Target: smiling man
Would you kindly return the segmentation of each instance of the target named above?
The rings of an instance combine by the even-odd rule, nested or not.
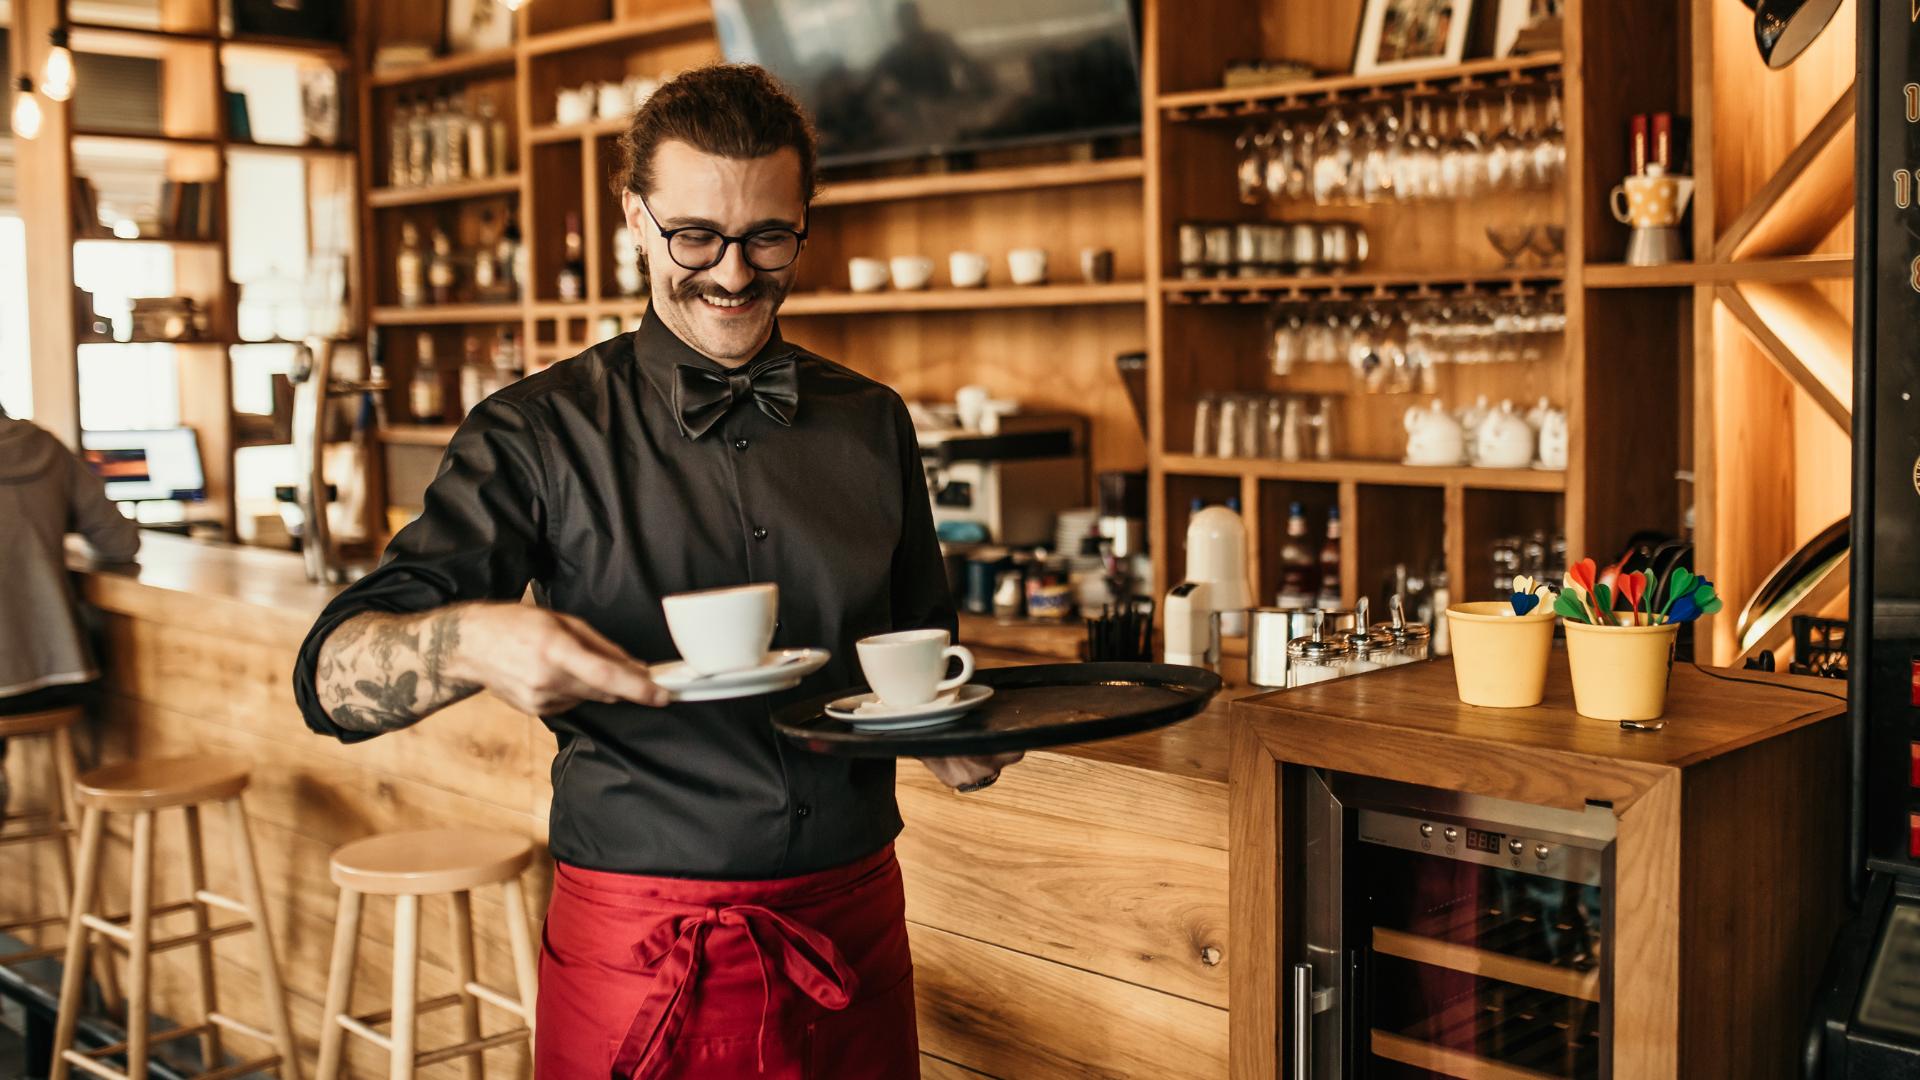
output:
[[[791,698],[859,683],[854,640],[878,632],[955,624],[912,426],[895,392],[783,340],[775,316],[794,279],[815,184],[814,137],[797,104],[757,67],[720,65],[688,72],[659,89],[623,136],[622,207],[652,272],[652,305],[640,328],[530,377],[482,402],[455,436],[419,519],[396,536],[381,568],[337,597],[312,630],[295,671],[296,691],[310,727],[350,742],[404,727],[483,688],[542,718],[557,736],[549,835],[557,873],[546,924],[535,1057],[540,1080],[617,1077],[901,1079],[918,1075],[911,968],[893,840],[900,828],[892,763],[809,755],[775,737],[768,712]],[[770,580],[781,586],[776,646],[825,646],[835,654],[826,668],[786,695],[670,705],[640,660],[674,654],[659,601],[672,593]],[[940,779],[963,791],[988,785],[1011,757],[928,761]],[[530,583],[537,604],[518,603]]]

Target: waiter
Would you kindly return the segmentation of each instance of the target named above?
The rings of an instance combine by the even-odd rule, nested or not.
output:
[[[793,283],[815,185],[815,137],[799,106],[760,68],[735,64],[691,70],[663,86],[636,114],[623,138],[622,208],[652,273],[651,306],[641,325],[484,400],[455,434],[419,519],[395,536],[382,567],[340,595],[320,616],[297,660],[295,688],[308,725],[349,743],[407,726],[484,688],[542,719],[557,737],[549,836],[557,872],[545,930],[535,1057],[539,1080],[835,1076],[891,1080],[919,1075],[911,973],[894,839],[900,829],[892,762],[809,755],[776,737],[768,713],[782,701],[860,682],[853,642],[871,633],[955,625],[910,416],[894,391],[783,340],[774,316]],[[827,646],[834,660],[789,695],[670,706],[641,661],[674,654],[659,601],[671,593],[769,580],[780,585],[776,647]],[[928,760],[934,774],[959,791],[986,786],[1017,756]],[[519,603],[530,582],[538,606]]]

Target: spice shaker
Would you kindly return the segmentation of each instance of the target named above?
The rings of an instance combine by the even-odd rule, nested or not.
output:
[[[1340,678],[1347,673],[1348,659],[1351,654],[1350,647],[1342,637],[1326,637],[1324,612],[1314,611],[1313,629],[1309,635],[1293,639],[1288,646],[1287,686],[1291,688]]]
[[[1370,600],[1363,596],[1357,603],[1357,618],[1354,628],[1343,636],[1350,652],[1345,674],[1355,675],[1404,662],[1398,658],[1398,648],[1391,634],[1369,626]]]
[[[1390,620],[1375,625],[1372,630],[1387,636],[1391,643],[1390,651],[1376,658],[1381,664],[1400,664],[1428,660],[1431,654],[1431,632],[1429,627],[1418,623],[1410,623],[1405,617],[1401,599],[1397,593],[1389,597]]]

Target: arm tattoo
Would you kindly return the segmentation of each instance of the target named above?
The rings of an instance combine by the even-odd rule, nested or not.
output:
[[[336,627],[323,644],[316,668],[316,681],[321,703],[336,724],[352,731],[379,733],[408,727],[431,713],[477,692],[479,685],[449,678],[446,666],[459,641],[459,609],[448,608],[412,615],[367,612]]]

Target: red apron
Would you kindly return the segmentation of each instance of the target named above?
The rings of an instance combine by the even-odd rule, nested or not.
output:
[[[535,1080],[911,1080],[919,1076],[912,979],[900,871],[891,846],[848,866],[794,878],[766,881],[720,882],[607,873],[557,865],[541,958],[535,1057]]]

